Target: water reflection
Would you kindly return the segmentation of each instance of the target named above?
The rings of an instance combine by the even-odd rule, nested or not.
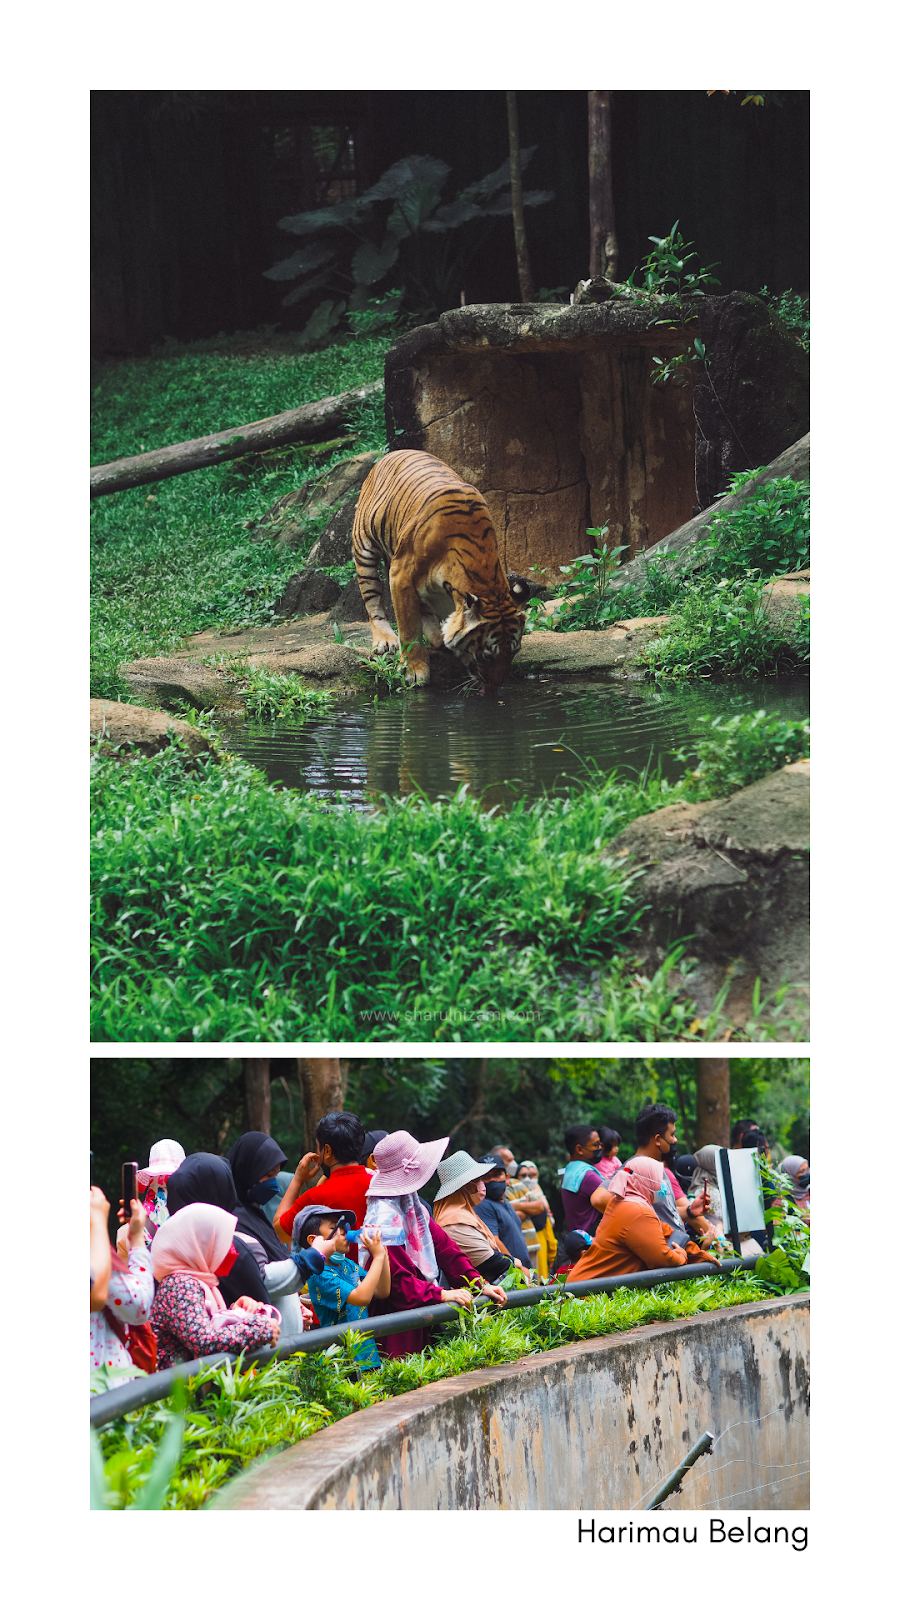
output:
[[[342,702],[331,720],[298,726],[284,719],[273,725],[245,722],[225,735],[230,748],[264,769],[271,780],[357,806],[371,806],[381,795],[408,795],[420,790],[431,797],[453,794],[463,782],[488,805],[508,806],[517,798],[570,788],[595,769],[605,774],[614,768],[631,777],[660,762],[664,776],[677,779],[683,769],[671,752],[689,742],[701,716],[743,712],[762,707],[795,719],[809,714],[808,679],[778,679],[732,684],[691,684],[662,688],[646,683],[610,684],[533,679],[506,684],[499,698],[421,693],[398,696],[377,703],[355,696]]]

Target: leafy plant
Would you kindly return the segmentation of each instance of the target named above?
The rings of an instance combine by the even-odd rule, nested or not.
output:
[[[760,484],[739,504],[713,518],[699,552],[704,556],[704,574],[718,579],[741,577],[751,573],[765,577],[805,569],[810,563],[810,482],[784,477]],[[732,493],[754,474],[746,473],[733,477],[727,493]]]
[[[795,670],[808,659],[808,629],[788,621],[770,622],[763,579],[736,579],[700,580],[687,587],[679,608],[673,610],[660,636],[647,642],[639,660],[657,680],[721,676],[760,676]]]
[[[385,282],[400,262],[404,283],[421,309],[431,311],[456,302],[465,267],[484,242],[498,216],[511,216],[510,167],[508,158],[498,169],[459,192],[453,201],[442,201],[442,191],[451,170],[446,163],[431,156],[416,155],[396,161],[362,196],[281,219],[278,228],[311,241],[266,271],[265,276],[275,281],[296,283],[281,302],[287,307],[318,293],[328,296],[308,321],[302,337],[309,342],[324,338],[345,312],[362,318],[353,330],[373,327],[388,297],[372,300],[371,287]],[[522,199],[526,206],[543,205],[554,199],[551,192],[527,190]],[[450,249],[447,235],[465,227],[467,240]],[[524,169],[536,147],[521,151]]]
[[[675,758],[691,764],[683,787],[687,799],[704,799],[725,796],[758,780],[768,773],[789,763],[808,758],[810,749],[810,726],[808,721],[792,721],[761,709],[752,713],[730,717],[707,716],[697,719],[706,733],[698,738],[692,749],[674,751]]]
[[[792,290],[787,290],[778,295],[764,286],[758,292],[760,297],[766,301],[786,325],[802,348],[809,354],[810,348],[810,320],[809,297],[800,295]]]
[[[689,270],[689,262],[697,259],[697,252],[682,239],[676,220],[666,237],[648,236],[653,247],[626,280],[627,286],[679,301],[704,295],[709,285],[719,285],[719,280],[712,275],[712,267],[697,267]],[[635,282],[638,273],[642,275],[642,283]]]
[[[387,652],[377,655],[367,655],[361,659],[360,666],[366,677],[374,683],[377,697],[381,691],[388,695],[404,693],[416,686],[407,681],[409,647],[405,647],[400,650]]]
[[[287,717],[302,721],[313,715],[327,715],[334,710],[334,697],[327,691],[307,686],[296,676],[259,667],[250,667],[245,676],[236,679],[236,686],[250,713],[256,717],[273,719]]]
[[[562,597],[562,602],[555,614],[556,625],[563,630],[602,626],[619,614],[619,603],[615,602],[611,611],[608,605],[607,596],[610,582],[618,568],[620,556],[627,546],[610,547],[605,543],[609,530],[606,524],[599,528],[587,528],[587,536],[595,541],[593,549],[587,554],[574,558],[572,562],[560,568],[565,580],[556,588],[555,597]]]

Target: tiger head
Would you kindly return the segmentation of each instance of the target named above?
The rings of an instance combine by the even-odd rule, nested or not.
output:
[[[443,643],[468,667],[471,676],[478,679],[484,689],[498,689],[509,676],[513,658],[520,648],[524,628],[525,610],[530,594],[528,582],[516,574],[508,574],[506,594],[479,596],[465,594],[462,605],[442,624]]]

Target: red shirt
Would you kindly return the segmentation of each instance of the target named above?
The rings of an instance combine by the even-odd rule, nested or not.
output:
[[[279,1227],[290,1237],[295,1216],[306,1206],[313,1205],[325,1206],[335,1210],[346,1210],[354,1212],[357,1227],[361,1227],[365,1217],[368,1186],[374,1174],[362,1164],[351,1164],[333,1168],[329,1177],[322,1183],[301,1193],[288,1209],[278,1219]],[[358,1261],[358,1247],[351,1243],[347,1252],[352,1260]]]

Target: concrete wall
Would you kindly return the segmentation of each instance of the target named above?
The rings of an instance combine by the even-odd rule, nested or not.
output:
[[[718,1311],[570,1345],[514,1363],[450,1378],[347,1418],[236,1479],[213,1503],[212,1509],[633,1509],[675,1466],[704,1430],[726,1437],[688,1475],[685,1489],[666,1509],[687,1511],[720,1504],[725,1511],[807,1509],[809,1502],[809,1296],[797,1295]]]

